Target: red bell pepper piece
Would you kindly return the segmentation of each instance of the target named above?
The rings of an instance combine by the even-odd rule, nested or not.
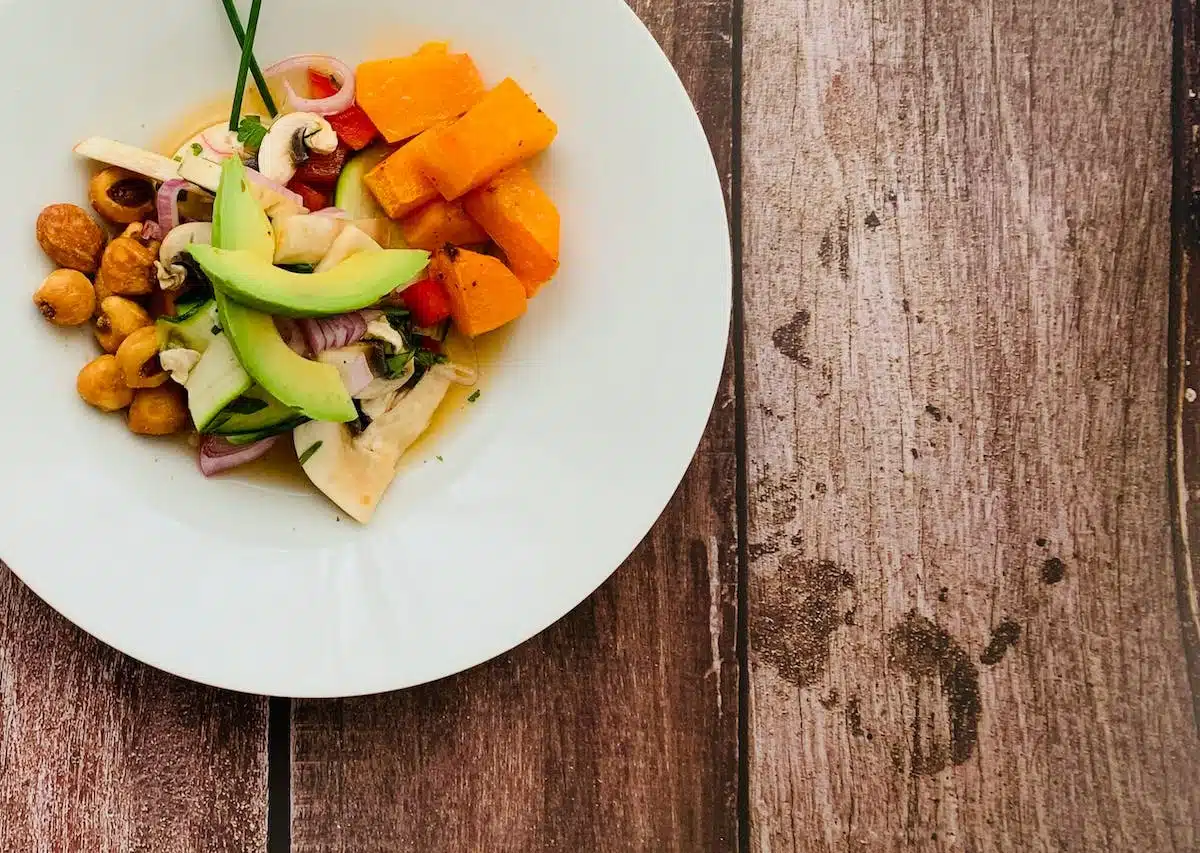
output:
[[[428,278],[413,284],[401,292],[401,299],[411,313],[416,324],[423,327],[435,326],[451,316],[451,303],[443,286],[432,278]]]
[[[299,194],[303,201],[304,206],[311,212],[321,210],[329,206],[329,196],[295,177],[287,184],[287,188]]]
[[[363,109],[355,104],[342,112],[326,118],[344,144],[357,152],[368,146],[378,135],[379,131]],[[326,98],[336,94],[339,89],[328,75],[310,68],[308,74],[312,98]]]

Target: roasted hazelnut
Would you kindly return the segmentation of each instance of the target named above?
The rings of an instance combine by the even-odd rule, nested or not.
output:
[[[90,319],[96,309],[96,295],[91,282],[86,276],[76,270],[60,269],[50,274],[34,294],[33,301],[45,318],[53,324],[61,326],[78,326]]]
[[[156,192],[150,180],[142,176],[118,167],[110,167],[96,174],[89,184],[89,196],[92,206],[100,215],[113,222],[125,225],[142,221],[155,211]]]
[[[128,335],[118,348],[116,356],[124,375],[126,385],[133,389],[154,388],[166,382],[168,377],[159,360],[159,344],[157,331],[154,326],[142,326]]]
[[[129,296],[145,295],[151,293],[157,285],[157,276],[155,266],[160,245],[158,241],[141,239],[142,223],[135,223],[128,226],[124,233],[112,241],[104,251],[96,283],[97,294],[106,296],[110,294]]]
[[[126,298],[115,296],[109,296],[100,303],[100,310],[95,323],[95,334],[100,345],[109,353],[116,353],[121,345],[128,336],[138,329],[153,324],[150,316],[140,305]]]
[[[138,435],[157,436],[170,435],[184,430],[189,425],[189,416],[184,389],[175,383],[169,383],[156,388],[140,389],[134,392],[133,400],[128,413],[128,425],[130,430]]]
[[[114,355],[102,355],[85,366],[77,378],[77,390],[81,398],[90,405],[107,412],[117,411],[130,405],[133,399],[133,391],[125,385],[122,372]]]
[[[43,250],[57,266],[90,274],[97,270],[106,240],[105,232],[82,208],[71,204],[55,204],[47,207],[40,213],[36,225],[36,236],[39,244]]]

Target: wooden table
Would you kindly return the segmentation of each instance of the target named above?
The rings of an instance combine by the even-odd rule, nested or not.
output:
[[[1200,537],[1200,402],[1200,220],[1200,62],[1192,4],[1162,0],[941,2],[926,0],[634,0],[634,6],[676,64],[701,113],[730,196],[738,270],[730,365],[704,442],[683,485],[651,535],[606,586],[555,627],[506,657],[444,682],[394,695],[334,702],[266,700],[201,688],[136,664],[80,634],[6,573],[0,574],[0,851],[442,851],[624,853],[628,851],[1194,851],[1200,848],[1200,659],[1192,537]]]

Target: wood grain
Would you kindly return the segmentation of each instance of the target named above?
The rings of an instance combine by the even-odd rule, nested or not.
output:
[[[693,853],[736,849],[738,678],[736,655],[736,577],[734,412],[731,387],[726,381],[703,443],[684,483],[654,530],[611,581],[558,625],[506,656],[458,677],[399,694],[337,702],[297,702],[294,709],[293,848],[298,853],[351,850],[356,853],[470,851],[535,853],[546,851]],[[673,60],[699,106],[722,175],[729,176],[732,139],[731,4],[728,0],[642,0],[633,4]]]
[[[1172,509],[1176,538],[1175,547],[1177,594],[1192,687],[1194,714],[1200,726],[1200,397],[1200,201],[1200,73],[1200,19],[1192,2],[1179,0],[1174,5],[1177,62],[1179,66],[1173,106],[1178,119],[1175,126],[1174,149],[1176,155],[1171,303],[1171,322],[1169,327],[1170,461]]]
[[[925,0],[746,0],[743,146],[751,649],[750,789],[752,850],[1191,851],[1200,846],[1200,753],[1184,656],[1172,563],[1166,451],[1171,49],[1169,4],[1099,2],[930,3]]]
[[[204,688],[136,663],[84,634],[46,606],[0,564],[0,850],[27,853],[93,853],[178,850],[233,853],[264,850],[266,841],[266,700]]]

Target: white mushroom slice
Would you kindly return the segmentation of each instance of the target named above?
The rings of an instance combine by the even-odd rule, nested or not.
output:
[[[287,184],[295,174],[299,165],[306,155],[305,148],[320,153],[332,153],[338,145],[338,136],[327,120],[313,113],[297,112],[278,117],[261,143],[258,155],[259,171],[268,178],[281,184]]]
[[[345,220],[329,216],[308,214],[292,216],[276,221],[275,235],[276,243],[274,264],[317,264],[328,254],[336,239],[347,224]]]
[[[308,422],[296,428],[293,435],[297,453],[310,480],[337,505],[352,517],[364,524],[370,521],[382,497],[394,478],[401,457],[428,427],[451,385],[446,373],[435,368],[428,371],[417,385],[355,437],[345,425],[326,422]]]
[[[160,261],[155,261],[156,275],[161,290],[170,292],[182,288],[186,281],[188,273],[187,268],[180,264],[164,264]]]
[[[179,177],[179,163],[168,157],[119,142],[99,137],[91,137],[78,144],[74,149],[75,153],[106,164],[121,167],[161,182]]]
[[[164,238],[160,247],[159,258],[163,265],[170,264],[192,244],[201,244],[210,245],[212,241],[212,224],[207,222],[192,222],[179,225],[171,230]]]
[[[170,374],[172,379],[180,385],[184,385],[187,381],[191,372],[199,362],[201,358],[201,353],[190,349],[182,348],[172,348],[160,352],[159,359],[161,366]]]

